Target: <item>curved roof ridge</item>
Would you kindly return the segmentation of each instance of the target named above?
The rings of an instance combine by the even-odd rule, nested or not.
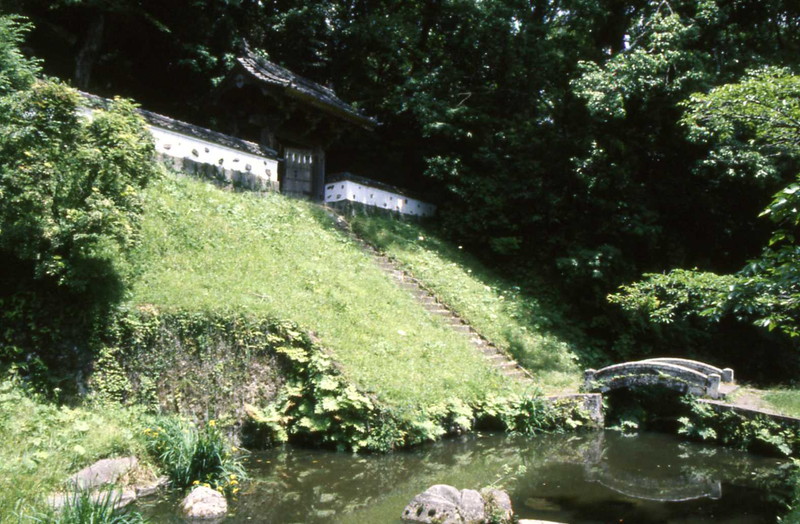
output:
[[[256,54],[245,43],[243,56],[238,57],[237,60],[247,72],[259,81],[284,88],[288,95],[303,99],[324,110],[369,128],[374,127],[378,122],[373,118],[361,114],[356,108],[340,99],[332,89],[297,74],[284,67]]]

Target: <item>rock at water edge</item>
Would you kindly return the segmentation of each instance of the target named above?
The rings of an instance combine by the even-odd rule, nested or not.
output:
[[[81,470],[68,479],[68,482],[77,488],[83,490],[93,490],[102,486],[116,483],[123,476],[133,469],[138,465],[138,461],[135,456],[112,459],[102,459],[90,466]]]
[[[183,513],[187,518],[195,520],[215,520],[224,518],[227,513],[227,502],[224,495],[210,488],[203,486],[198,486],[185,498],[181,504],[181,509]]]
[[[415,496],[403,511],[402,517],[404,521],[430,523],[452,524],[479,523],[485,521],[484,504],[483,498],[476,490],[460,490],[448,485],[433,485],[424,492]]]
[[[513,516],[513,510],[510,498],[507,491],[489,488],[485,488],[480,492],[485,502],[485,510],[486,518],[494,522],[512,522]]]

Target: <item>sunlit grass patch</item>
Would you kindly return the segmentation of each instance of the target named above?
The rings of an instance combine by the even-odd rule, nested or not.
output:
[[[15,522],[19,516],[34,515],[46,509],[45,497],[63,487],[63,482],[73,473],[101,458],[134,455],[144,458],[144,442],[139,430],[145,417],[140,410],[109,405],[71,408],[50,403],[25,392],[13,379],[4,379],[0,384],[0,522]]]
[[[361,388],[401,410],[412,412],[419,406],[432,405],[453,398],[475,401],[490,391],[515,390],[519,387],[490,368],[479,353],[463,337],[423,310],[410,294],[398,288],[360,248],[338,230],[322,208],[306,202],[288,199],[276,193],[263,196],[222,191],[210,184],[186,178],[168,177],[148,188],[142,246],[134,257],[137,274],[128,302],[133,305],[150,304],[161,310],[241,312],[291,320],[315,334],[322,345],[332,351],[347,376]]]
[[[782,414],[794,417],[800,417],[800,390],[794,389],[778,389],[776,390],[769,390],[764,392],[762,398],[769,406],[772,409]]]
[[[546,390],[562,390],[576,386],[578,369],[575,349],[556,332],[558,317],[548,312],[541,301],[525,294],[521,288],[503,280],[462,249],[441,239],[417,223],[401,221],[385,217],[360,215],[353,218],[351,223],[358,234],[393,258],[420,280],[442,300],[456,311],[483,335],[495,344],[511,353],[516,359],[535,374]]]

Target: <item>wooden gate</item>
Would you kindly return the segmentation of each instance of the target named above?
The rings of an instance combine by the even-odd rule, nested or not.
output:
[[[288,146],[285,150],[284,176],[281,182],[281,192],[285,194],[297,197],[310,198],[314,196],[313,191],[314,155],[311,149],[290,148]]]

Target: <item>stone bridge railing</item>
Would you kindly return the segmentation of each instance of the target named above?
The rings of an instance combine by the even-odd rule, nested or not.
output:
[[[608,391],[625,388],[660,385],[684,393],[716,399],[721,397],[720,386],[723,382],[728,383],[733,382],[733,370],[729,368],[722,369],[700,362],[686,359],[668,358],[658,358],[612,365],[598,370],[589,369],[584,372],[584,391],[604,393]]]

